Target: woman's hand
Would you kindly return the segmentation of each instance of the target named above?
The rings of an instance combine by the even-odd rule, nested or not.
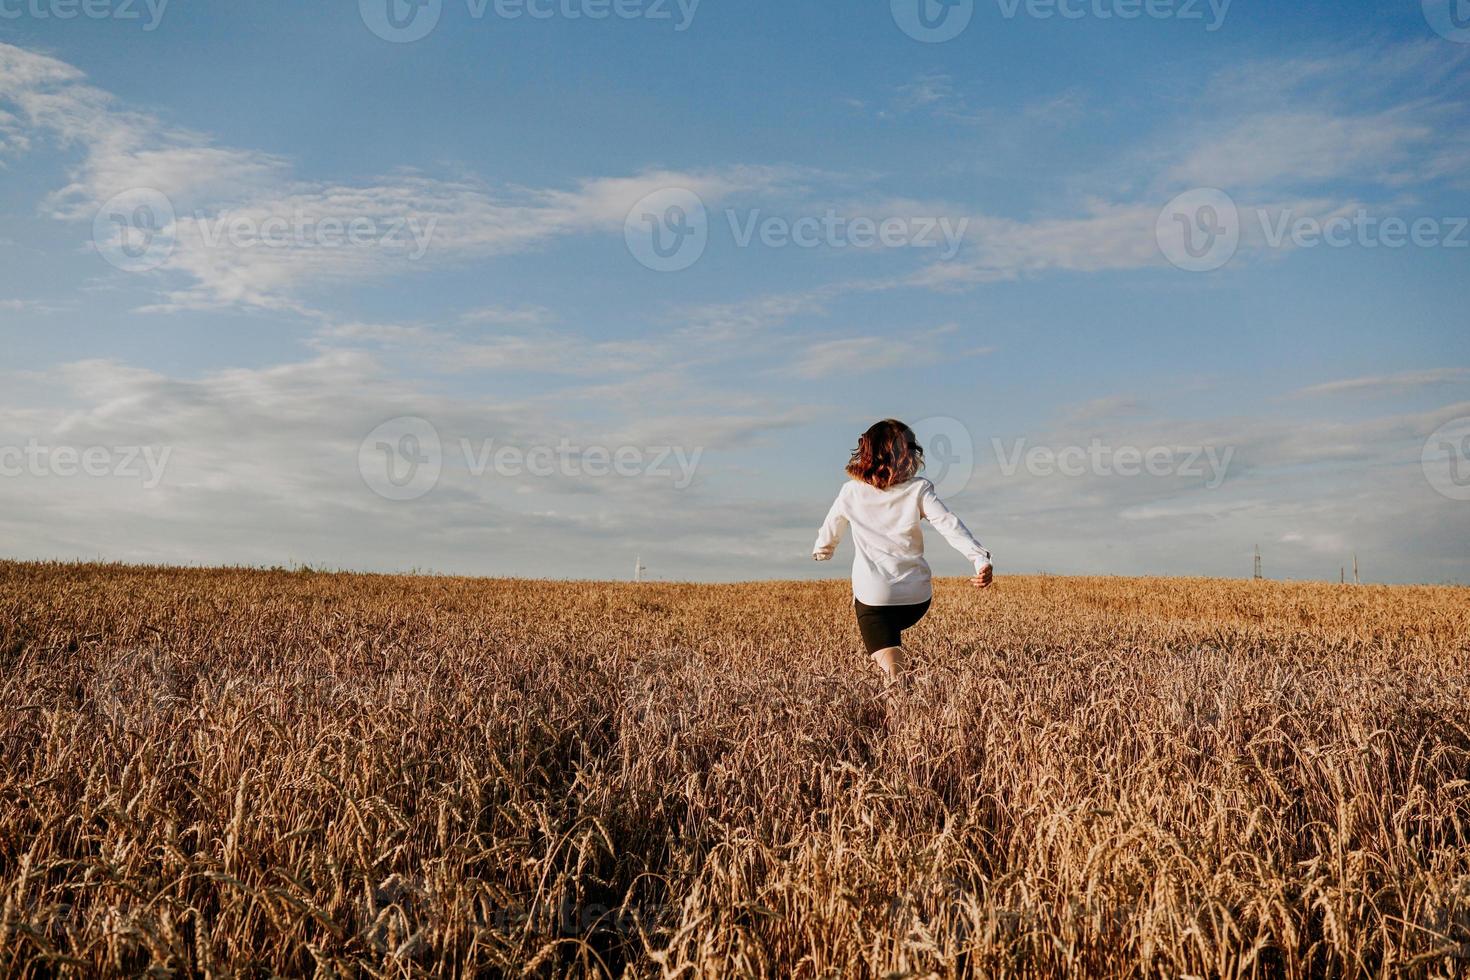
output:
[[[991,587],[993,580],[993,566],[986,565],[975,577],[971,578],[971,584],[978,589],[985,589]]]

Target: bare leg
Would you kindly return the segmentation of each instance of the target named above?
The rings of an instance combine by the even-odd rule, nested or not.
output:
[[[888,647],[875,652],[870,656],[874,662],[883,672],[890,685],[898,683],[902,678],[907,659],[907,654],[903,647]]]

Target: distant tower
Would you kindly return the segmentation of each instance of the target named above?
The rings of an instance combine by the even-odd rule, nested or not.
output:
[[[634,576],[633,581],[640,584],[642,580],[642,574],[647,568],[641,564],[641,555],[637,555],[635,558]]]
[[[1255,546],[1254,561],[1254,579],[1259,580],[1263,579],[1262,568],[1262,560],[1259,545]]]

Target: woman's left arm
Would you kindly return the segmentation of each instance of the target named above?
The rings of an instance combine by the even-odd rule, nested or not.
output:
[[[921,515],[945,537],[949,544],[971,561],[977,573],[971,583],[980,588],[986,588],[991,584],[993,573],[991,553],[983,547],[963,523],[944,503],[938,496],[931,483],[926,481],[920,496]]]

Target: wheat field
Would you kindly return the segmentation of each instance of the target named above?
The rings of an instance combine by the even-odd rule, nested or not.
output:
[[[845,582],[643,586],[258,571],[0,563],[0,971],[11,977],[74,974],[400,976],[440,974],[643,977],[1182,977],[1462,976],[1470,963],[1470,589],[1004,576],[985,594],[942,581],[931,616],[907,637],[919,658],[909,691],[886,699],[859,648]]]

